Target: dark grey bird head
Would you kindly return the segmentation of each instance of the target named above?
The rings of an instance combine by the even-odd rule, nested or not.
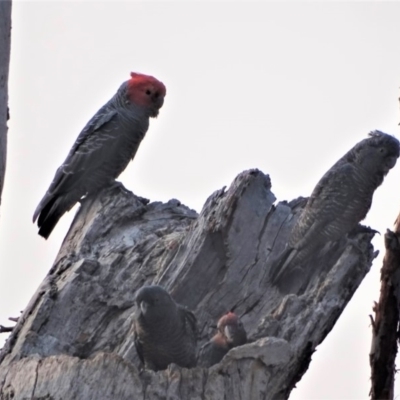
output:
[[[156,285],[152,285],[148,286],[144,286],[137,291],[135,295],[136,310],[135,315],[136,319],[140,318],[151,324],[152,322],[156,323],[161,319],[165,318],[166,315],[171,316],[171,312],[176,312],[177,308],[176,304],[168,292],[160,286]]]
[[[383,179],[387,174],[395,165],[400,154],[400,143],[396,138],[392,136],[379,131],[374,131],[369,134],[369,138],[365,139],[357,144],[349,153],[350,161],[357,163],[365,170],[372,174],[376,174],[380,179],[379,185],[383,180]]]

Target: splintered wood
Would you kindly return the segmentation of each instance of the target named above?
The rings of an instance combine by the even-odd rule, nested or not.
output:
[[[0,399],[48,398],[61,399],[203,399],[285,399],[308,368],[312,354],[330,331],[372,264],[375,254],[371,242],[374,233],[367,229],[362,229],[325,248],[318,257],[318,263],[308,266],[316,272],[309,275],[301,291],[285,295],[269,282],[269,275],[274,261],[286,245],[291,228],[305,205],[305,198],[276,204],[269,177],[256,169],[240,173],[229,188],[216,191],[207,200],[200,214],[183,205],[177,200],[150,203],[126,190],[120,183],[103,190],[94,198],[88,198],[82,202],[53,266],[19,319],[0,355]],[[248,334],[249,343],[231,350],[220,363],[210,368],[183,369],[173,366],[161,372],[140,371],[132,334],[132,324],[134,308],[133,295],[140,286],[152,283],[160,284],[168,290],[176,301],[192,310],[197,317],[199,330],[199,347],[213,335],[218,318],[231,309],[241,318]]]

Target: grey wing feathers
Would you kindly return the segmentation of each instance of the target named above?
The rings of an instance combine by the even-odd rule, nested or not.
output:
[[[198,353],[198,358],[197,365],[203,367],[208,367],[212,365],[212,363],[211,359],[213,355],[213,345],[211,341],[210,341],[203,344]]]
[[[295,224],[289,238],[287,246],[273,263],[273,270],[270,276],[271,282],[276,284],[296,267],[309,256],[309,254],[327,240],[335,240],[335,226],[334,222],[340,214],[346,214],[350,206],[350,202],[346,200],[346,196],[350,195],[348,190],[343,190],[342,187],[352,187],[352,181],[351,173],[353,168],[350,164],[346,164],[342,162],[337,162],[321,179],[313,191],[304,209]]]
[[[349,204],[344,197],[348,194],[348,190],[340,190],[343,186],[347,187],[352,185],[352,180],[351,176],[352,168],[350,164],[343,164],[338,166],[334,173],[332,169],[328,171],[318,183],[310,197],[292,232],[289,243],[299,251],[310,242],[310,237],[319,232],[325,227],[329,226],[332,222],[337,219],[338,214],[347,210]]]
[[[183,322],[183,325],[185,329],[187,334],[188,334],[194,338],[194,340],[197,340],[197,320],[193,312],[190,311],[186,308],[184,306],[178,305],[180,316]]]
[[[190,311],[184,307],[179,305],[178,307],[183,329],[182,344],[184,351],[184,362],[185,366],[190,368],[196,366],[197,360],[196,350],[197,346],[197,338],[198,334],[197,327],[197,321],[195,315]]]
[[[57,170],[54,178],[49,188],[44,197],[36,209],[32,219],[34,223],[41,212],[52,199],[57,191],[68,192],[72,185],[79,183],[79,177],[89,165],[91,169],[96,168],[103,158],[102,153],[110,149],[104,142],[111,141],[115,138],[106,131],[108,130],[102,129],[93,141],[92,137],[94,133],[111,121],[117,114],[117,110],[110,110],[99,116],[95,115],[88,123],[78,137],[64,162]]]
[[[220,362],[223,358],[229,351],[229,346],[219,346],[215,344],[212,339],[210,341],[205,343],[200,349],[198,355],[198,366],[208,368]]]

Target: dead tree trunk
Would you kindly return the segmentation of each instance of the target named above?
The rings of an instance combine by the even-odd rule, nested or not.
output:
[[[10,55],[11,18],[11,1],[5,0],[0,2],[0,205],[1,203],[2,189],[3,189],[5,173],[7,148],[7,122],[9,117],[8,108],[8,78]]]
[[[371,244],[373,233],[366,229],[361,229],[331,246],[313,267],[318,271],[309,280],[305,292],[283,295],[270,284],[268,276],[273,260],[284,248],[289,232],[305,203],[305,199],[274,204],[275,198],[270,189],[270,178],[257,170],[242,172],[228,188],[217,191],[208,198],[200,215],[175,200],[151,203],[128,192],[120,183],[103,190],[97,197],[84,201],[76,216],[53,266],[22,315],[0,355],[0,393],[2,399],[50,398],[59,399],[285,399],[307,369],[316,346],[326,337],[369,269],[376,254]],[[252,343],[231,350],[221,362],[209,369],[182,369],[172,365],[167,371],[139,373],[132,337],[133,294],[140,286],[154,282],[165,286],[176,300],[194,311],[198,319],[201,345],[215,331],[212,327],[223,313],[232,309],[242,318]]]
[[[381,271],[381,289],[379,302],[375,304],[374,308],[375,318],[371,316],[373,336],[370,355],[371,375],[371,400],[377,400],[382,399],[393,400],[394,396],[394,379],[396,371],[395,361],[397,352],[397,343],[399,336],[400,284],[400,214],[395,224],[395,232],[388,230],[385,236],[385,241],[386,253]]]

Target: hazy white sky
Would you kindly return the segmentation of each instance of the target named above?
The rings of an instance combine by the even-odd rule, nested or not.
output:
[[[0,222],[0,324],[8,324],[7,317],[19,315],[50,268],[76,210],[64,216],[47,242],[37,235],[37,229],[31,222],[33,212],[81,129],[102,104],[108,100],[132,70],[153,75],[167,85],[167,96],[159,118],[152,123],[135,159],[120,178],[128,189],[153,201],[176,198],[198,211],[212,192],[230,183],[241,170],[256,167],[271,175],[273,192],[281,200],[309,195],[324,172],[351,147],[375,128],[399,136],[398,123],[400,119],[398,96],[400,65],[400,3],[327,3],[133,2],[17,2],[13,4],[12,48],[9,91],[10,97],[9,146],[7,171]],[[379,271],[382,260],[380,256],[332,332],[315,353],[309,370],[292,394],[291,399],[367,399],[369,390],[369,353],[371,337],[368,315],[379,295]],[[400,208],[400,165],[396,165],[376,193],[372,207],[365,223],[382,232],[392,227]],[[383,236],[374,238],[375,247],[383,250]]]

